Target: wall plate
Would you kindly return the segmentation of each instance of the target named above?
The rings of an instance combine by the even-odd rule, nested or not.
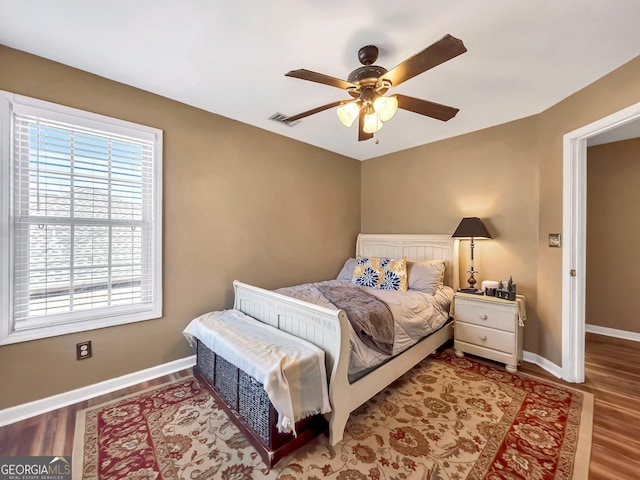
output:
[[[557,248],[561,247],[561,234],[559,233],[550,233],[548,236],[548,243],[549,247],[552,247]]]
[[[89,358],[91,358],[92,354],[92,350],[91,341],[84,341],[86,342],[76,343],[76,352],[77,360],[83,360]]]

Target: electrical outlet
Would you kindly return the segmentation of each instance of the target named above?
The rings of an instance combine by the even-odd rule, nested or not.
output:
[[[81,360],[89,358],[92,356],[92,350],[91,341],[84,341],[86,342],[77,343],[76,348],[77,360]]]

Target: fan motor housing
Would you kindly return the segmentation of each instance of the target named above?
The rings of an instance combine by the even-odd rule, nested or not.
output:
[[[380,77],[388,72],[386,68],[379,66],[373,65],[369,65],[358,68],[349,74],[348,78],[348,82],[358,85],[375,84]]]

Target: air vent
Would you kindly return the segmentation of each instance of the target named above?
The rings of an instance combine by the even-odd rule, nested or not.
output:
[[[284,121],[288,118],[287,116],[279,112],[277,112],[270,116],[269,119],[289,127],[293,127],[301,122],[301,120],[297,120],[293,122],[288,123]]]

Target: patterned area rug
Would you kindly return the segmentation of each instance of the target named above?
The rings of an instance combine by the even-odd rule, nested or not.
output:
[[[514,375],[466,358],[460,359],[446,352],[428,358],[354,412],[349,419],[343,441],[331,448],[327,436],[321,435],[268,471],[255,450],[215,403],[204,387],[194,378],[185,379],[79,412],[77,422],[73,455],[74,478],[107,480],[114,479],[204,480],[297,479],[317,480],[326,478],[340,480],[414,479],[448,480],[511,479],[543,480],[587,479],[590,454],[593,410],[593,395],[535,380],[521,374]]]

